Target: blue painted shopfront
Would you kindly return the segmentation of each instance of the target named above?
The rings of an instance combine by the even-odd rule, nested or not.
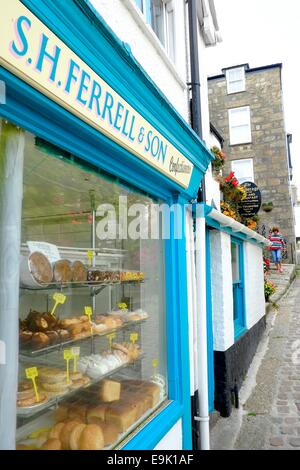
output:
[[[58,0],[23,0],[23,4],[133,107],[189,160],[193,163],[194,167],[189,187],[185,190],[175,182],[134,156],[128,151],[75,116],[45,96],[5,69],[0,66],[0,79],[6,83],[6,104],[0,107],[0,116],[76,156],[86,162],[170,204],[177,203],[182,206],[196,196],[202,178],[212,157],[200,140],[161,93],[135,60],[127,46],[119,40],[101,18],[93,12],[85,0],[76,0],[62,2]],[[170,239],[166,243],[166,280],[168,383],[170,404],[146,426],[126,445],[125,449],[152,449],[180,418],[183,426],[183,449],[191,449],[190,382],[189,369],[187,293],[186,268],[186,248],[184,239],[177,240],[175,234],[179,224],[185,223],[174,214],[172,222]]]

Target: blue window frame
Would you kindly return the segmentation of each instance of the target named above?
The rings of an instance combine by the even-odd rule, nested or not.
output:
[[[241,336],[245,330],[245,301],[244,288],[245,284],[244,279],[244,265],[243,246],[243,242],[231,236],[231,255],[232,271],[233,293],[233,310],[234,332],[235,340]]]

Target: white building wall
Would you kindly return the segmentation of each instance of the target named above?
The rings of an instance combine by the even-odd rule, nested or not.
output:
[[[134,0],[90,0],[91,4],[102,17],[118,37],[125,43],[129,44],[133,55],[154,82],[184,119],[188,122],[189,116],[187,81],[187,59],[185,33],[185,4],[184,0],[174,0],[175,4],[175,29],[176,33],[175,64],[170,60],[164,48],[150,26],[147,24],[143,15],[135,4]]]
[[[211,265],[212,299],[213,325],[214,347],[214,351],[225,351],[231,347],[234,343],[233,295],[232,280],[231,255],[231,235],[213,229],[210,233]],[[244,249],[245,300],[245,325],[248,330],[252,328],[265,314],[264,284],[263,261],[262,247],[246,241],[243,243]]]
[[[234,343],[233,301],[232,275],[231,262],[231,236],[225,233],[217,230],[210,230],[211,265],[212,299],[214,351],[225,351],[231,347]]]
[[[249,243],[244,243],[245,283],[245,294],[246,316],[246,328],[249,329],[253,327],[265,314],[264,282],[263,259],[262,249],[260,246]]]
[[[182,424],[182,420],[179,420],[170,430],[157,445],[154,450],[161,450],[159,451],[166,450],[182,450],[183,448]]]

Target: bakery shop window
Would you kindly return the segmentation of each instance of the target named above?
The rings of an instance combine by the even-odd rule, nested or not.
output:
[[[17,306],[19,322],[19,350],[17,406],[17,449],[84,450],[118,448],[167,403],[164,243],[160,236],[150,239],[143,236],[129,236],[130,229],[134,233],[142,231],[150,216],[150,205],[158,202],[148,195],[136,190],[42,140],[5,122],[0,139],[6,138],[5,145],[0,146],[1,174],[11,174],[8,179],[2,179],[1,199],[13,213],[16,237],[13,241],[20,262],[17,274],[8,286],[8,294]],[[136,222],[137,207],[142,212],[140,228]],[[3,254],[7,241],[3,237],[0,248]],[[0,270],[1,282],[8,282]]]

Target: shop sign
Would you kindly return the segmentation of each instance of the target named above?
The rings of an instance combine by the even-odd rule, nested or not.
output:
[[[261,205],[262,200],[261,193],[259,189],[255,183],[251,182],[246,182],[240,185],[246,189],[247,194],[245,199],[239,204],[239,213],[241,216],[250,218],[254,216],[259,212]]]
[[[55,35],[18,0],[10,0],[1,11],[0,20],[0,64],[41,92],[119,144],[166,176],[186,189],[189,185],[194,165],[182,154],[159,132],[117,93],[98,75]]]

